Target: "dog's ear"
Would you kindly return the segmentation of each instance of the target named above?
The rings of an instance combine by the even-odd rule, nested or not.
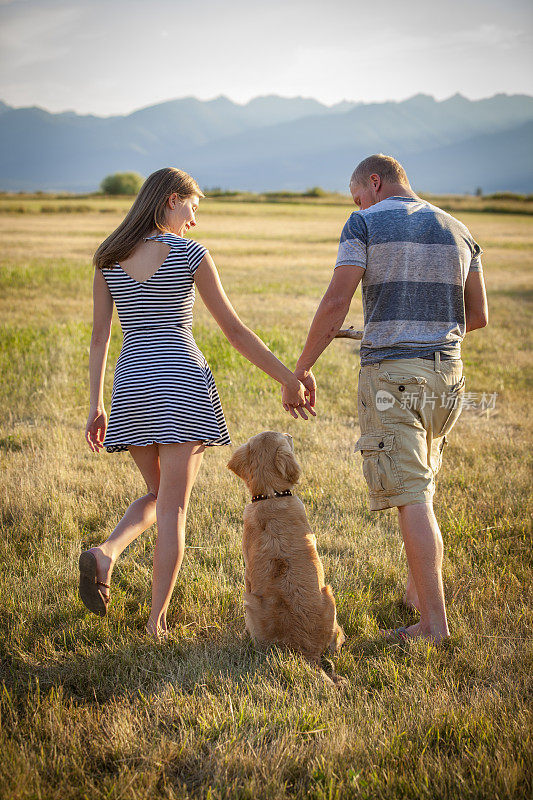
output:
[[[235,451],[227,465],[227,468],[234,472],[239,477],[245,480],[249,474],[248,466],[249,448],[247,442]]]
[[[277,449],[275,457],[275,466],[283,478],[291,484],[297,483],[301,473],[301,469],[295,458],[293,452],[289,449],[287,445],[280,445]]]

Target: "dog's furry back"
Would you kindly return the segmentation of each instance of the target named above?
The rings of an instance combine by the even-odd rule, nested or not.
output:
[[[245,563],[245,599],[246,625],[251,635],[258,641],[285,644],[298,650],[315,661],[333,641],[337,627],[335,603],[331,588],[325,585],[323,568],[316,550],[316,538],[309,527],[303,504],[296,496],[280,499],[263,501],[246,507],[244,518],[243,548]]]
[[[295,458],[291,437],[277,432],[267,431],[253,437],[236,451],[228,464],[229,468],[244,480],[253,495],[266,495],[270,497],[247,505],[244,514],[243,548],[245,563],[245,603],[246,627],[256,641],[285,644],[298,650],[311,660],[317,662],[327,646],[337,651],[344,640],[344,635],[336,620],[335,601],[330,587],[324,585],[324,571],[316,549],[316,539],[310,528],[302,502],[296,496],[272,497],[274,493],[289,489],[297,483],[300,475],[300,468]]]

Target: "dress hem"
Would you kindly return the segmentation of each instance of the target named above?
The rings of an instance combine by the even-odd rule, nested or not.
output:
[[[148,446],[154,444],[170,444],[179,443],[177,444],[192,442],[199,442],[206,447],[215,446],[231,446],[231,440],[226,441],[212,440],[203,440],[200,438],[196,439],[189,439],[165,441],[157,441],[153,440],[137,444],[132,442],[127,444],[107,445],[103,444],[108,453],[128,451],[129,446]]]

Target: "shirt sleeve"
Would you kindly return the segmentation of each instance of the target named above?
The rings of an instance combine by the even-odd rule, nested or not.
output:
[[[187,259],[192,275],[194,275],[204,255],[208,252],[207,248],[198,242],[192,240],[188,240],[186,246]]]
[[[469,272],[482,272],[481,253],[482,255],[483,251],[479,245],[474,241],[472,241],[472,258],[470,263]]]
[[[335,266],[352,265],[361,267],[366,269],[367,263],[367,256],[368,234],[367,227],[363,217],[359,213],[354,212],[347,221],[342,231],[340,239],[337,258]]]

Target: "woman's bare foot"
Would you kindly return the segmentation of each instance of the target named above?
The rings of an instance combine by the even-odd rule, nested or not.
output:
[[[114,559],[113,559],[102,551],[101,547],[94,547],[89,549],[89,550],[95,557],[97,565],[97,580],[109,586],[111,583],[111,577],[114,565]],[[109,600],[110,590],[104,586],[99,585],[99,590],[103,597]]]
[[[145,630],[149,637],[154,639],[157,641],[166,641],[169,637],[169,633],[165,616],[162,616],[158,622],[151,617],[149,617]]]

